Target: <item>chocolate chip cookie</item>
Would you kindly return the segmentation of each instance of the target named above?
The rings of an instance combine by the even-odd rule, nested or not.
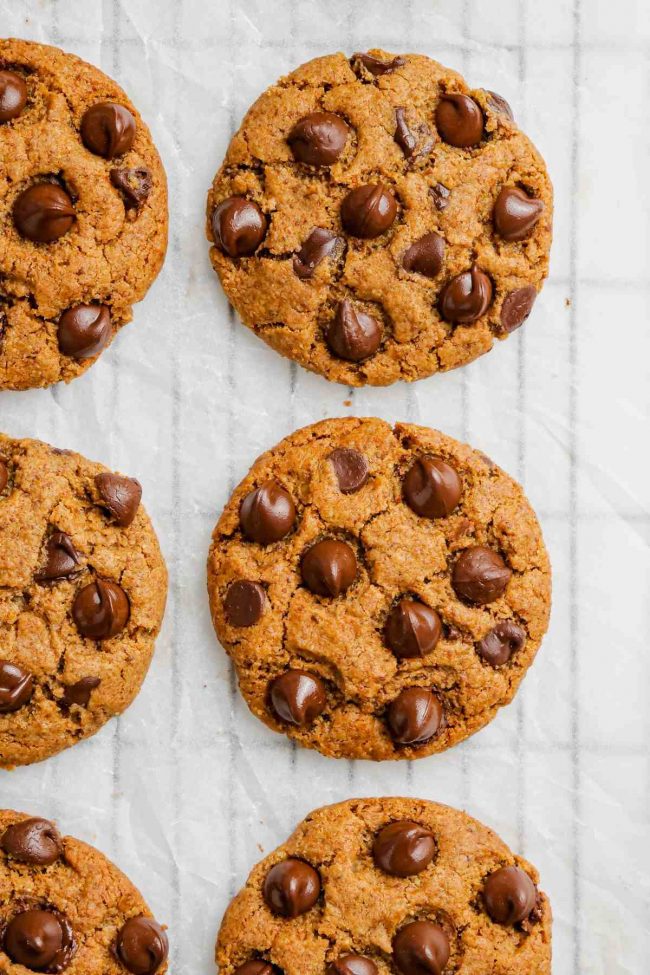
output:
[[[167,244],[167,194],[165,173],[147,127],[125,93],[98,69],[55,48],[11,38],[0,42],[0,332],[0,389],[22,389],[73,380],[90,366],[132,316],[132,305],[142,299],[161,268]]]
[[[528,862],[514,855],[495,833],[461,811],[419,799],[375,798],[352,800],[311,812],[287,841],[256,866],[225,914],[217,940],[216,957],[221,975],[451,975],[456,972],[474,975],[551,975],[551,909],[547,896],[538,889],[538,873]]]
[[[97,850],[71,837],[62,837],[53,822],[7,810],[0,810],[0,970],[7,975],[20,975],[26,971],[57,974],[68,969],[80,975],[125,975],[153,975],[167,971],[168,939],[164,929],[153,918],[143,898],[127,877]]]
[[[401,379],[409,381],[468,363],[519,327],[529,315],[547,274],[552,228],[552,188],[542,158],[517,125],[505,100],[489,90],[470,89],[459,74],[422,55],[397,56],[377,50],[347,59],[342,53],[313,60],[269,88],[253,106],[233,139],[207,198],[207,229],[212,261],[227,295],[245,324],[277,351],[329,379],[350,385],[385,385]]]
[[[0,767],[11,767],[41,760],[95,733],[108,719],[123,712],[134,699],[147,672],[164,611],[167,587],[166,569],[152,525],[141,503],[141,487],[137,480],[110,471],[75,454],[32,440],[15,440],[0,434]]]
[[[482,454],[434,430],[407,424],[390,425],[378,419],[349,418],[324,421],[296,432],[258,459],[232,496],[215,529],[208,561],[208,584],[213,621],[219,639],[235,663],[241,691],[251,711],[271,728],[329,756],[380,759],[416,758],[444,750],[479,730],[512,698],[534,658],[547,627],[550,607],[550,568],[539,525],[519,485]]]

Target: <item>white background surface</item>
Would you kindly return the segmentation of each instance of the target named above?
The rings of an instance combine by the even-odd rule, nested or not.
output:
[[[56,44],[102,67],[127,90],[152,128],[170,179],[171,233],[166,268],[128,327],[95,367],[67,388],[0,394],[0,427],[13,437],[36,436],[139,477],[170,568],[171,588],[166,620],[150,675],[133,708],[95,737],[45,764],[0,774],[0,804],[57,818],[62,829],[99,846],[129,874],[169,929],[175,975],[213,975],[213,941],[225,906],[261,854],[281,842],[311,807],[355,795],[410,794],[461,806],[497,830],[512,847],[535,862],[554,905],[554,974],[641,975],[650,957],[649,817],[650,650],[648,473],[650,232],[649,179],[650,17],[642,0],[409,0],[0,0],[0,32]],[[415,420],[471,442],[521,480],[540,516],[554,567],[554,607],[550,632],[517,700],[480,734],[451,752],[412,763],[337,762],[295,748],[252,718],[237,694],[228,661],[211,633],[204,568],[211,530],[228,495],[256,456],[295,428],[323,417],[353,414]],[[282,360],[234,320],[209,263],[203,228],[205,194],[235,127],[254,98],[276,78],[315,54],[374,46],[397,52],[422,51],[464,72],[470,83],[503,93],[547,160],[557,193],[552,275],[525,329],[469,367],[407,387],[349,392]]]

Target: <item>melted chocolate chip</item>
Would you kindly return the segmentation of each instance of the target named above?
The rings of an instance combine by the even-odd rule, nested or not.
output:
[[[511,621],[501,621],[478,643],[476,648],[480,657],[492,666],[496,667],[507,663],[513,654],[521,650],[526,642],[526,633],[523,627]]]
[[[35,576],[36,581],[45,582],[69,577],[79,570],[80,559],[70,536],[62,532],[55,532],[48,538],[46,544],[45,563],[43,567]]]
[[[135,479],[113,473],[103,473],[95,476],[95,485],[99,495],[101,505],[109,514],[118,526],[124,528],[130,526],[134,520],[139,507],[142,495],[142,489],[140,483]]]
[[[455,468],[439,457],[422,457],[415,461],[404,478],[404,497],[408,505],[417,515],[431,519],[446,517],[452,513],[457,506],[462,495],[462,482]]]
[[[523,190],[517,187],[503,187],[498,196],[494,205],[493,218],[496,232],[505,240],[511,242],[524,240],[530,234],[542,215],[544,208],[542,200],[531,197]]]
[[[449,202],[450,190],[441,183],[437,183],[435,186],[430,188],[429,193],[436,210],[441,211],[445,209]]]
[[[452,585],[457,595],[465,601],[477,605],[484,605],[494,601],[503,595],[512,576],[512,572],[497,552],[484,546],[475,546],[465,550],[455,564],[452,573]]]
[[[269,689],[269,698],[273,711],[280,720],[299,727],[310,726],[324,710],[327,704],[326,685],[316,676],[300,670],[292,669],[277,677],[271,683]]]
[[[435,232],[431,232],[414,242],[405,253],[402,262],[404,269],[412,273],[418,273],[430,278],[434,278],[440,273],[443,264],[445,249],[445,239]]]
[[[398,658],[409,658],[422,657],[433,650],[439,641],[442,631],[442,626],[439,616],[433,609],[418,601],[410,599],[401,599],[390,612],[387,620],[385,632],[387,644]]]
[[[63,313],[59,319],[57,335],[59,348],[62,354],[81,360],[95,356],[109,344],[112,333],[111,313],[106,305],[94,303],[74,305]]]
[[[378,969],[374,962],[368,957],[352,953],[347,953],[340,956],[328,965],[326,971],[326,975],[378,975]]]
[[[271,544],[284,538],[293,529],[296,518],[296,511],[294,503],[288,492],[276,481],[268,480],[245,496],[240,507],[240,526],[247,539],[265,545]]]
[[[130,614],[130,602],[125,592],[117,583],[99,578],[84,587],[77,593],[72,608],[73,619],[81,635],[96,640],[106,640],[114,637],[122,631],[128,622]]]
[[[145,167],[138,167],[134,168],[114,168],[110,170],[110,181],[121,193],[124,199],[124,203],[127,210],[140,208],[146,201],[151,192],[153,184],[153,178],[150,170]]]
[[[360,362],[372,356],[378,349],[381,343],[382,335],[382,327],[376,319],[354,306],[350,300],[346,299],[339,303],[335,316],[326,334],[326,341],[331,351],[340,358],[352,362]]]
[[[492,300],[493,288],[491,280],[487,274],[474,265],[469,271],[462,272],[447,283],[441,293],[439,305],[441,315],[447,322],[463,325],[472,323],[485,314]]]
[[[500,114],[506,115],[511,121],[514,121],[514,114],[511,107],[505,98],[493,91],[487,90],[488,99],[488,104],[492,110]]]
[[[355,580],[357,572],[357,560],[354,551],[347,543],[334,539],[325,539],[311,546],[302,558],[301,569],[303,581],[310,591],[321,596],[334,598],[345,592]]]
[[[85,113],[81,122],[81,137],[84,144],[89,151],[96,155],[109,159],[125,154],[132,148],[136,133],[136,121],[131,112],[123,106],[112,102],[102,102],[90,107]]]
[[[430,830],[413,821],[404,820],[391,823],[386,826],[377,834],[373,846],[373,858],[376,866],[389,875],[403,878],[419,874],[431,863],[436,851],[434,836]]]
[[[367,482],[369,475],[369,469],[366,457],[358,451],[350,448],[336,448],[329,456],[329,460],[333,467],[340,491],[345,494],[357,493]]]
[[[462,148],[468,148],[477,145],[483,137],[484,121],[482,112],[476,101],[467,95],[456,93],[447,93],[442,96],[437,107],[435,117],[439,134],[443,141],[455,147]]]
[[[389,707],[387,718],[390,732],[393,739],[399,745],[419,745],[430,741],[440,730],[443,718],[443,710],[439,699],[428,689],[421,687],[410,687],[401,691]]]
[[[317,267],[321,262],[334,253],[342,241],[335,233],[323,228],[315,228],[311,233],[293,259],[293,269],[297,276],[304,280],[313,278]]]
[[[315,112],[303,118],[296,123],[287,137],[288,142],[295,160],[299,162],[318,167],[333,165],[344,151],[351,129],[340,116],[330,112]]]
[[[58,860],[64,850],[61,838],[56,828],[52,822],[41,818],[29,818],[8,827],[0,838],[0,848],[12,859],[19,862],[41,867],[48,866]]]
[[[143,916],[129,918],[118,933],[114,947],[114,953],[126,969],[134,975],[153,975],[161,967],[168,957],[169,946],[167,936],[164,930],[154,919]]]
[[[515,866],[511,866],[498,869],[487,878],[483,888],[483,899],[486,909],[492,920],[501,925],[512,926],[525,920],[535,908],[537,903],[537,890],[534,883],[524,871]]]
[[[229,586],[224,602],[224,610],[227,621],[231,626],[240,628],[255,625],[261,618],[264,612],[266,604],[266,594],[264,588],[258,583],[246,580],[237,580]]]
[[[289,918],[294,918],[306,912],[312,908],[320,896],[321,884],[319,874],[312,866],[300,859],[290,857],[272,866],[267,873],[263,885],[263,894],[266,904],[274,914]]]
[[[341,207],[341,217],[343,225],[347,232],[356,237],[364,239],[373,239],[387,232],[393,224],[397,215],[397,205],[393,191],[383,184],[370,183],[362,185],[351,191],[345,198]]]
[[[41,182],[33,185],[21,192],[14,202],[13,217],[17,231],[23,237],[35,243],[52,243],[66,234],[71,228],[77,216],[70,195],[57,183]]]
[[[0,714],[9,713],[17,710],[28,703],[33,695],[34,683],[32,674],[16,664],[6,659],[0,659]]]
[[[449,938],[443,928],[431,921],[421,920],[409,923],[398,931],[393,941],[393,960],[401,975],[442,975],[450,956],[450,945]]]
[[[25,107],[27,100],[27,89],[24,79],[18,73],[8,70],[0,70],[0,123],[5,123],[11,121],[19,116]]]
[[[279,969],[275,966],[261,959],[252,959],[236,967],[234,975],[281,975]]]
[[[15,915],[4,930],[3,943],[4,950],[12,961],[33,971],[57,973],[62,971],[68,966],[76,949],[76,945],[70,924],[66,917],[58,911],[39,909],[29,909]]]
[[[70,707],[74,705],[81,707],[87,707],[90,701],[92,691],[100,685],[101,679],[95,676],[88,676],[82,678],[74,684],[65,686],[61,700],[61,704],[65,707]]]
[[[526,320],[530,314],[537,296],[537,292],[534,286],[526,286],[510,292],[504,299],[501,309],[500,318],[501,332],[509,334],[521,326]]]
[[[403,66],[406,62],[405,58],[400,56],[396,56],[389,60],[385,60],[368,53],[355,53],[351,61],[358,62],[368,71],[374,76],[380,76],[393,71],[399,67]]]
[[[266,217],[257,203],[240,196],[234,196],[223,201],[215,209],[212,216],[212,230],[216,245],[228,256],[235,258],[252,256],[264,239],[268,226]]]
[[[421,123],[415,131],[410,128],[406,118],[406,112],[404,108],[396,108],[396,129],[394,137],[398,145],[402,150],[406,159],[410,160],[419,155],[423,155],[430,150],[433,143],[428,125]]]

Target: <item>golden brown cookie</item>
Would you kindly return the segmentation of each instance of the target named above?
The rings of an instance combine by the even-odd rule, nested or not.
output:
[[[270,727],[328,756],[379,759],[417,758],[446,749],[484,727],[513,696],[537,652],[548,624],[551,586],[550,567],[539,524],[519,485],[484,455],[436,431],[407,423],[391,427],[380,419],[330,419],[298,431],[259,458],[230,499],[216,527],[208,562],[208,587],[216,634],[235,663],[241,692],[252,712]]]
[[[57,49],[25,40],[0,40],[0,330],[0,389],[22,389],[69,381],[86,370],[132,316],[132,305],[142,299],[162,266],[167,244],[167,193],[165,172],[147,127],[121,88],[95,67]]]
[[[147,672],[163,615],[167,590],[166,569],[151,522],[140,502],[141,488],[137,480],[112,473],[102,465],[34,440],[15,440],[0,434],[0,767],[11,767],[41,760],[93,734],[112,717],[123,712],[134,699]]]
[[[312,60],[270,88],[253,105],[233,139],[207,198],[207,229],[212,261],[227,295],[245,324],[277,351],[329,379],[350,385],[386,385],[401,379],[409,381],[460,366],[482,354],[525,322],[547,275],[552,229],[552,189],[542,157],[516,124],[506,101],[484,89],[470,90],[461,75],[421,55],[396,56],[377,50],[347,59],[342,53]]]
[[[538,889],[538,872],[522,858],[515,856],[494,832],[461,811],[423,800],[396,798],[355,799],[316,810],[299,825],[288,841],[257,865],[225,914],[217,940],[216,957],[221,975],[486,975],[551,975],[551,909],[547,896]]]
[[[6,975],[23,975],[27,972],[57,973],[68,971],[77,975],[153,975],[167,971],[168,940],[164,929],[153,918],[147,905],[138,891],[122,872],[97,850],[71,837],[62,837],[52,822],[9,810],[0,810],[0,970]]]

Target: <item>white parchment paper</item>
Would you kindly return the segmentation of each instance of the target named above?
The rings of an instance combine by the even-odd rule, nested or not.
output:
[[[59,45],[100,66],[126,88],[152,128],[170,179],[171,235],[166,268],[128,327],[95,367],[68,387],[0,395],[0,428],[16,437],[34,436],[87,455],[140,478],[171,572],[170,602],[152,670],[134,706],[94,738],[41,765],[0,774],[0,804],[57,818],[62,828],[100,847],[128,873],[170,930],[175,975],[211,975],[214,938],[225,906],[261,854],[281,842],[311,807],[357,795],[412,794],[461,806],[498,831],[511,846],[537,864],[554,907],[555,975],[636,975],[648,971],[650,952],[650,668],[648,447],[650,332],[650,240],[649,165],[650,19],[645,4],[631,0],[192,0],[0,0],[0,32]],[[203,569],[211,531],[224,502],[255,456],[297,427],[324,417],[356,414],[421,422],[473,443],[522,481],[540,516],[554,567],[554,604],[551,631],[516,701],[484,731],[453,751],[410,764],[333,761],[295,748],[252,718],[239,697],[227,658],[212,636]],[[316,54],[374,46],[398,52],[422,51],[464,72],[470,82],[502,92],[546,158],[557,191],[552,274],[525,330],[463,370],[407,386],[351,392],[284,361],[235,321],[211,268],[203,229],[205,193],[246,107],[276,78]]]

